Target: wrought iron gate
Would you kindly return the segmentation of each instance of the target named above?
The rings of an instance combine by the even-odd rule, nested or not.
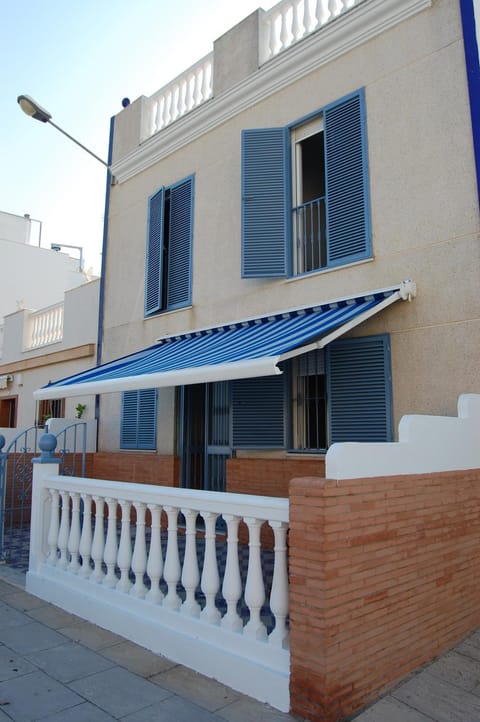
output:
[[[38,442],[44,432],[42,428],[30,427],[16,436],[5,449],[5,437],[0,434],[0,561],[25,570],[28,566],[29,539],[31,508],[32,474],[32,459],[39,451]],[[85,477],[87,423],[79,422],[66,427],[56,435],[59,473],[64,475]]]

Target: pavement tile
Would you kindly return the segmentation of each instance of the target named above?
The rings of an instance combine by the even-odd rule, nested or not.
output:
[[[221,717],[175,695],[172,695],[158,704],[147,707],[135,713],[122,717],[122,722],[224,722]]]
[[[28,655],[27,658],[46,673],[59,681],[67,683],[112,667],[114,663],[97,653],[73,642],[66,642],[66,643],[47,650]]]
[[[394,691],[392,696],[417,710],[427,715],[434,713],[436,722],[478,722],[480,718],[480,697],[475,695],[433,675],[426,670],[413,677]]]
[[[293,722],[298,719],[288,714],[279,711],[269,706],[251,698],[244,696],[223,708],[218,710],[216,714],[223,720],[230,722],[286,722],[291,721]],[[387,722],[392,722],[389,718]]]
[[[13,626],[0,631],[0,640],[7,646],[13,650],[23,655],[50,648],[65,643],[65,637],[53,630],[39,623],[30,621],[30,624],[24,624],[20,626]]]
[[[68,709],[68,714],[64,711],[42,718],[41,722],[113,722],[117,719],[111,716],[102,710],[88,702],[84,702],[76,706]]]
[[[0,641],[2,641],[1,630],[15,626],[19,626],[27,624],[32,621],[26,614],[9,606],[2,601],[0,604]]]
[[[101,650],[101,654],[108,659],[138,675],[145,678],[149,678],[171,668],[176,666],[176,663],[152,652],[130,641],[126,641]]]
[[[16,722],[30,722],[41,719],[50,714],[63,711],[63,720],[69,720],[68,708],[76,706],[83,701],[78,695],[39,670],[32,673],[13,680],[8,680],[0,684],[0,699],[4,702],[8,702],[4,709],[9,717]]]
[[[444,655],[438,659],[428,667],[428,672],[457,686],[469,691],[473,691],[480,683],[480,666],[479,661],[453,651]]]
[[[359,715],[354,718],[354,722],[432,722],[433,718],[409,707],[400,701],[390,696],[387,696]]]
[[[463,655],[470,657],[475,660],[480,661],[480,632],[478,631],[468,637],[462,642],[456,646],[455,651]]]
[[[36,667],[32,664],[6,646],[0,646],[0,680],[1,682],[18,677],[32,672],[36,670]]]
[[[239,698],[240,694],[228,687],[210,678],[204,676],[192,670],[182,666],[177,666],[151,678],[151,681],[175,693],[212,712],[220,709],[230,703]]]
[[[73,640],[80,643],[85,646],[96,651],[124,641],[124,638],[111,632],[86,621],[81,621],[79,624],[63,626],[57,629],[59,632]]]
[[[41,607],[48,607],[48,604],[43,600],[27,592],[17,590],[11,586],[12,593],[3,597],[3,600],[9,605],[21,611],[27,611]]]
[[[16,591],[17,591],[17,589],[7,582],[2,579],[0,581],[0,599],[11,594]],[[3,577],[3,573],[7,568],[8,567],[2,565],[2,575]]]
[[[160,703],[169,693],[156,685],[135,675],[130,672],[119,667],[114,668],[85,677],[69,684],[69,688],[81,695],[94,704],[113,716],[123,717],[150,705]]]
[[[28,615],[32,618],[54,629],[59,629],[65,627],[71,628],[77,625],[86,623],[79,617],[69,613],[53,605],[50,604],[29,610]]]

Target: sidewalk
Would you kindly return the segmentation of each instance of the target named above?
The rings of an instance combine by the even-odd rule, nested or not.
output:
[[[37,722],[110,722],[115,719],[127,722],[293,722],[298,718],[277,711],[130,642],[64,611],[24,591],[25,574],[3,565],[0,569],[0,722]],[[355,722],[480,722],[480,629],[451,650],[415,672],[388,695],[354,718]]]
[[[2,566],[0,570],[0,721],[31,722],[110,722],[114,720],[133,722],[291,722],[295,719],[213,681],[64,611],[24,591],[24,573]]]

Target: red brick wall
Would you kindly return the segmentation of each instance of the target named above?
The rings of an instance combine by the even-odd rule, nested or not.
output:
[[[227,491],[231,492],[280,497],[287,497],[290,479],[301,476],[323,476],[325,472],[325,460],[305,455],[304,457],[272,458],[233,458],[227,460]]]
[[[92,478],[169,486],[179,486],[179,457],[168,455],[147,454],[124,452],[98,452],[90,456],[87,475]]]
[[[410,671],[454,644],[480,623],[480,470],[408,476],[338,481],[318,478],[293,479],[290,486],[291,711],[314,722],[333,722],[341,719],[382,694]]]

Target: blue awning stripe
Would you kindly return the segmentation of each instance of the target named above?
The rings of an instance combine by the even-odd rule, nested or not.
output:
[[[279,313],[260,319],[255,319],[175,337],[169,337],[152,346],[127,356],[53,383],[48,387],[79,385],[89,382],[134,377],[208,366],[274,357],[300,347],[319,338],[327,332],[346,323],[360,314],[376,306],[394,291],[356,298],[326,306],[319,306],[286,313]]]

